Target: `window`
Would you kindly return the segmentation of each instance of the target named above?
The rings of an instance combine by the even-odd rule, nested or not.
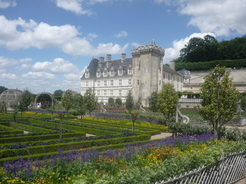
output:
[[[177,82],[179,82],[179,76],[177,76]]]
[[[97,77],[101,77],[101,72],[97,72]]]
[[[115,73],[112,69],[112,71],[110,71],[110,75],[111,77],[115,75]]]
[[[140,80],[137,80],[137,84],[138,86],[140,82],[138,81]]]
[[[103,77],[107,77],[108,75],[108,71],[104,71],[103,73]]]
[[[86,87],[89,87],[89,81],[86,81]]]
[[[118,70],[118,75],[121,76],[123,75],[123,70],[121,69],[122,70]]]
[[[122,96],[122,90],[119,90],[119,96]]]
[[[114,85],[114,81],[112,80],[110,80],[110,86],[113,86]]]
[[[132,79],[128,79],[128,85],[131,85],[132,83]]]
[[[122,86],[122,79],[119,79],[119,86]]]
[[[90,77],[90,73],[88,72],[85,73],[85,78],[89,78]]]
[[[129,75],[133,74],[133,69],[128,69],[128,75]]]
[[[104,90],[104,96],[107,96],[107,90]]]
[[[97,90],[97,96],[100,96],[100,90]]]
[[[107,86],[107,81],[105,79],[104,84],[104,86]]]
[[[110,90],[110,96],[113,96],[113,90]]]
[[[100,81],[97,81],[97,86],[100,86]]]

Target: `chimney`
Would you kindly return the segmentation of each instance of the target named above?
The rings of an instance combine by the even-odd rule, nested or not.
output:
[[[122,53],[121,56],[121,57],[123,61],[126,57],[126,53]]]
[[[174,61],[170,61],[170,68],[175,71],[175,62]]]
[[[107,61],[111,61],[111,54],[107,54]]]
[[[99,60],[99,62],[104,62],[104,57],[100,57]]]

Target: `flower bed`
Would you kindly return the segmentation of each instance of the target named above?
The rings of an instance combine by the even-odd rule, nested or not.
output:
[[[95,150],[78,149],[74,152],[64,153],[63,150],[59,150],[59,154],[51,156],[49,160],[46,156],[42,161],[36,161],[30,160],[26,161],[20,158],[17,162],[5,162],[4,166],[0,172],[0,180],[4,183],[20,183],[22,182],[31,183],[91,183],[95,184],[116,183],[128,184],[141,183],[153,183],[180,174],[198,167],[202,165],[207,165],[214,162],[223,154],[246,149],[246,142],[218,141],[213,134],[205,134],[197,136],[184,136],[176,138],[171,137],[166,139],[160,140],[138,145],[128,145],[123,149],[110,149],[105,152],[99,152]]]

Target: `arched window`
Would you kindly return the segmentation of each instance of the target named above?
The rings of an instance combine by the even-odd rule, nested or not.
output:
[[[97,75],[98,78],[101,77],[101,72],[99,71],[98,70]]]

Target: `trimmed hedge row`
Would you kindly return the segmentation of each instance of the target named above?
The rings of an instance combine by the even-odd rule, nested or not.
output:
[[[22,142],[27,142],[32,141],[30,142],[37,141],[41,141],[53,139],[57,139],[59,138],[59,134],[49,134],[47,135],[33,135],[21,137],[15,137],[1,138],[1,144],[11,143]],[[81,137],[87,135],[83,132],[79,132],[74,133],[63,133],[62,136],[64,138],[77,137]]]
[[[124,131],[132,131],[132,125],[119,125],[111,123],[106,122],[94,121],[93,123],[91,122],[83,122],[83,125],[81,126],[91,126],[91,128],[94,124],[95,126],[96,127],[104,129],[108,129],[112,131],[119,131],[117,132]],[[162,133],[161,132],[161,130],[156,128],[145,127],[135,126],[134,132],[138,134],[145,133],[153,135]]]
[[[54,130],[53,130],[39,127],[27,125],[20,123],[14,122],[10,122],[10,126],[14,128],[20,129],[24,131],[27,131],[37,133],[53,133],[51,132],[55,133],[58,131]]]
[[[237,60],[218,60],[203,62],[186,62],[176,63],[175,68],[177,69],[175,70],[180,70],[185,69],[191,71],[209,70],[210,70],[218,65],[220,66],[224,66],[228,68],[246,68],[246,59],[239,59]]]
[[[23,133],[23,131],[22,130],[14,129],[15,130],[7,131],[0,131],[0,136],[7,136],[5,135],[9,136],[22,135]]]
[[[140,135],[134,136],[109,139],[96,140],[89,141],[79,142],[72,144],[68,145],[70,144],[64,145],[66,144],[57,144],[52,147],[52,145],[39,146],[31,147],[32,149],[28,148],[28,150],[26,149],[19,149],[25,151],[33,152],[33,154],[29,155],[24,155],[21,157],[25,159],[29,158],[36,159],[41,159],[45,156],[49,156],[58,154],[58,150],[59,148],[63,149],[65,153],[68,152],[72,152],[71,148],[76,149],[84,148],[89,149],[95,149],[99,151],[109,149],[118,148],[122,148],[129,143],[133,144],[138,143],[146,142],[150,142],[150,135],[148,134],[144,134]],[[13,156],[15,155],[15,151],[10,149],[6,149],[1,151],[0,152],[0,156],[2,157],[7,155],[8,157],[0,159],[0,164],[7,161],[18,160],[20,156]],[[81,146],[83,145],[84,147]]]

